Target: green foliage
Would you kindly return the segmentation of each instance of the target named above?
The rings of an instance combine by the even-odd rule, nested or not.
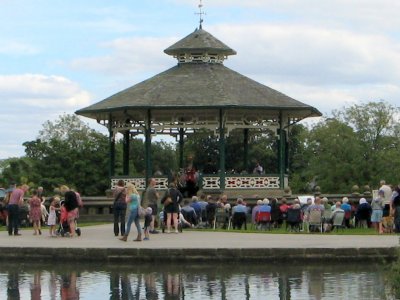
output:
[[[399,109],[381,101],[347,107],[332,113],[332,117],[323,119],[309,128],[299,124],[289,127],[288,137],[289,169],[289,183],[294,193],[310,192],[314,184],[320,185],[322,193],[349,193],[353,185],[377,187],[380,179],[384,179],[389,183],[396,184],[400,182],[399,166],[400,162],[400,136]],[[72,186],[85,195],[103,195],[109,184],[108,172],[109,164],[109,148],[108,137],[91,129],[75,115],[62,115],[55,122],[46,121],[36,140],[24,142],[26,157],[6,159],[0,162],[0,185],[7,187],[11,182],[26,183],[32,186],[42,185],[49,191],[63,183]],[[244,162],[244,130],[232,130],[226,140],[225,164],[227,172],[252,172],[256,161],[260,162],[266,173],[278,173],[277,146],[276,134],[272,132],[249,130],[248,139],[248,166]],[[211,166],[215,172],[219,170],[219,141],[211,130],[199,130],[185,138],[184,157],[193,156],[196,167],[201,170]],[[178,169],[178,145],[161,142],[151,142],[153,172],[158,171],[165,175],[169,175]],[[130,175],[145,175],[145,146],[142,138],[131,139],[130,150]],[[122,157],[123,149],[122,140],[118,139],[115,146],[115,175],[123,175]]]
[[[93,130],[74,115],[64,115],[54,122],[47,121],[40,132],[38,139],[24,143],[26,156],[15,161],[11,161],[9,166],[3,170],[3,177],[9,181],[14,180],[18,183],[22,183],[24,177],[33,186],[43,186],[47,191],[51,191],[56,187],[65,184],[75,188],[85,195],[94,195],[103,194],[108,186],[108,141],[107,137]]]
[[[367,184],[372,187],[377,188],[381,178],[393,184],[398,184],[400,180],[398,169],[393,167],[400,164],[399,149],[400,141],[398,117],[399,110],[383,102],[373,102],[362,105],[355,105],[333,113],[333,118],[323,119],[311,129],[299,135],[299,144],[291,149],[293,154],[291,162],[292,174],[290,183],[294,192],[301,192],[307,190],[303,182],[309,182],[315,179],[323,193],[349,193],[354,183],[362,186]]]
[[[251,173],[257,161],[261,164],[268,173],[272,173],[277,172],[276,151],[276,143],[274,135],[270,132],[262,134],[258,132],[249,132],[249,146],[248,155],[249,159],[248,166],[244,166],[244,135],[243,130],[233,130],[226,139],[225,166],[227,172],[232,172],[239,173],[244,172]],[[186,138],[185,142],[184,157],[193,156],[196,165],[199,170],[204,170],[210,163],[216,172],[219,168],[219,142],[212,132],[207,130],[200,130]]]

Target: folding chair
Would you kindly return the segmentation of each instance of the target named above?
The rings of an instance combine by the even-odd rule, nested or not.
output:
[[[290,230],[299,232],[300,230],[300,224],[302,223],[301,214],[301,210],[300,208],[298,209],[289,208],[287,212],[286,226],[286,230],[288,230],[289,225],[290,226]]]
[[[317,228],[321,233],[323,232],[322,227],[322,211],[317,209],[314,209],[309,212],[308,228],[308,232],[310,232],[310,229],[313,228]]]
[[[334,214],[332,222],[332,232],[336,227],[336,230],[337,232],[340,227],[343,230],[345,227],[344,223],[345,213],[340,211],[338,211]]]
[[[244,224],[244,229],[247,230],[247,222],[246,213],[242,212],[235,212],[232,217],[232,225],[233,229],[238,228],[236,229],[241,229],[243,224]]]
[[[221,226],[221,228],[224,228],[229,230],[231,226],[231,221],[230,216],[228,211],[227,211],[223,208],[218,208],[215,215],[214,230],[217,229],[215,228]]]
[[[269,212],[257,212],[256,215],[256,221],[258,229],[260,229],[260,230],[264,228],[270,230],[271,228],[271,213]]]

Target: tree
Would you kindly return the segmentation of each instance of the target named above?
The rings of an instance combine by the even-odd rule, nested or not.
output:
[[[62,115],[59,119],[53,122],[47,121],[40,132],[38,139],[24,143],[26,155],[33,161],[33,171],[30,176],[37,179],[37,185],[41,185],[48,190],[52,190],[56,187],[62,184],[70,185],[85,195],[96,195],[103,194],[109,185],[108,178],[108,140],[106,136],[92,129],[75,115]]]
[[[373,186],[377,187],[379,180],[383,178],[390,182],[395,183],[400,180],[399,175],[392,174],[388,174],[393,167],[394,162],[399,162],[399,159],[395,157],[395,150],[399,143],[399,138],[396,132],[399,125],[398,118],[400,110],[383,101],[371,102],[361,105],[356,104],[342,110],[333,112],[334,117],[349,124],[355,131],[357,135],[357,140],[362,148],[362,159],[359,166],[363,181]]]

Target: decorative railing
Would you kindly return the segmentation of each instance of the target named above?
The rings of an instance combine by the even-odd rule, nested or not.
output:
[[[219,189],[220,187],[220,177],[212,176],[203,176],[201,179],[201,185],[203,189]]]
[[[225,177],[225,190],[248,189],[280,189],[280,178],[276,175],[230,175]],[[199,182],[200,188],[204,190],[217,190],[221,188],[220,177],[215,175],[202,175]],[[111,180],[111,189],[116,187],[118,180],[123,179],[126,185],[127,182],[133,183],[138,190],[145,190],[146,186],[145,178],[141,177],[122,177],[113,177]],[[167,190],[169,182],[167,177],[155,177],[156,183],[155,188],[159,190]],[[287,177],[286,175],[284,180],[285,187],[288,186]]]
[[[122,179],[126,185],[127,183],[131,183],[135,186],[137,190],[145,190],[146,186],[146,179],[142,177],[124,177],[120,176],[122,177],[113,177],[111,180],[111,189],[113,189],[117,186],[117,182]],[[154,177],[154,178],[156,182],[155,188],[159,190],[164,190],[168,189],[168,185],[169,181],[168,182],[168,177]]]
[[[280,181],[279,177],[269,177],[271,176],[265,177],[261,176],[257,177],[250,177],[242,176],[238,177],[225,177],[225,189],[242,189],[246,188],[257,189],[280,189]]]

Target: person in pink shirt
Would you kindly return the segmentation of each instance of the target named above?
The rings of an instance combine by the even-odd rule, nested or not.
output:
[[[37,196],[37,191],[32,191],[32,196],[29,201],[30,210],[29,212],[30,220],[32,221],[34,230],[34,235],[38,235],[37,234],[41,235],[41,225],[40,223],[42,214],[41,213],[41,199]]]
[[[10,237],[13,233],[15,237],[16,236],[22,235],[18,232],[19,220],[19,208],[23,203],[23,197],[25,193],[29,188],[28,185],[25,185],[25,184],[20,187],[15,189],[12,191],[8,205],[9,220],[8,225],[8,233]]]

